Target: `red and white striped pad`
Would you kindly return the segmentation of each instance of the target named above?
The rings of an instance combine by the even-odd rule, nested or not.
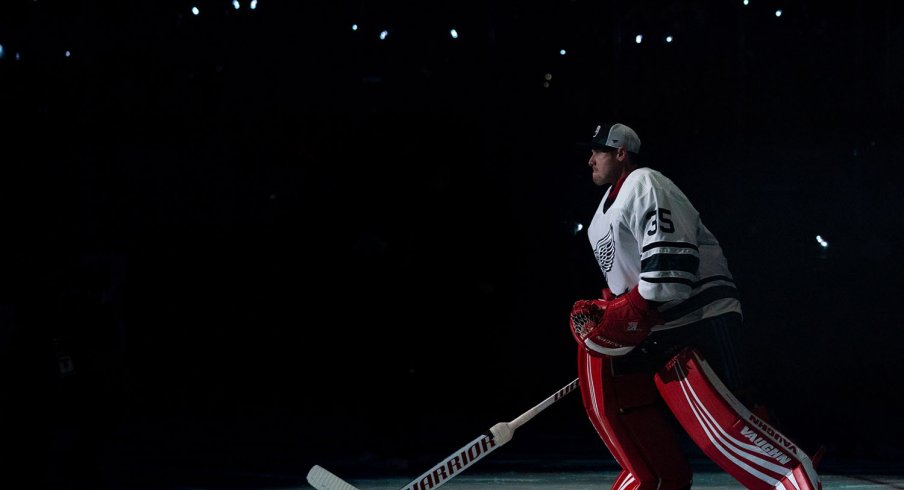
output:
[[[688,348],[677,355],[655,376],[657,389],[688,434],[708,457],[748,489],[821,490],[821,482],[808,456],[793,442],[741,404],[721,381],[696,349]]]

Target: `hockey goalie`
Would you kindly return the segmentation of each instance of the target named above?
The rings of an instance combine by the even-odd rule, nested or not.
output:
[[[599,298],[575,301],[570,316],[571,333],[578,344],[578,372],[584,407],[593,426],[622,470],[611,489],[623,490],[686,489],[692,485],[692,472],[674,429],[679,425],[707,457],[748,489],[820,490],[821,483],[810,459],[799,446],[745,406],[734,394],[742,385],[734,342],[743,321],[738,292],[720,245],[683,192],[666,175],[639,164],[640,139],[628,125],[616,124],[597,126],[590,144],[589,164],[595,185],[608,186],[587,230],[590,245],[607,284]]]

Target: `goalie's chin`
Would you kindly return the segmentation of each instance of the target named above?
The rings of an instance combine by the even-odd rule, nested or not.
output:
[[[636,346],[634,345],[623,345],[612,342],[599,343],[590,338],[584,339],[584,344],[591,352],[602,355],[613,356],[621,356],[626,354],[633,350]]]

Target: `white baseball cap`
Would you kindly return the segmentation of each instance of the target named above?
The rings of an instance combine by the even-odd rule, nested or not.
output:
[[[623,124],[617,123],[610,126],[606,133],[604,125],[597,125],[590,143],[590,147],[594,149],[613,148],[624,147],[626,151],[633,153],[639,153],[641,143],[640,139],[634,130]]]

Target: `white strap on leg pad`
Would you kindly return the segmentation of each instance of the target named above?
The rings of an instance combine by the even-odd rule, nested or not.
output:
[[[739,402],[695,349],[687,348],[677,355],[656,375],[656,386],[669,407],[689,435],[707,456],[748,489],[819,490],[821,484],[809,458],[797,445],[753,413]]]

